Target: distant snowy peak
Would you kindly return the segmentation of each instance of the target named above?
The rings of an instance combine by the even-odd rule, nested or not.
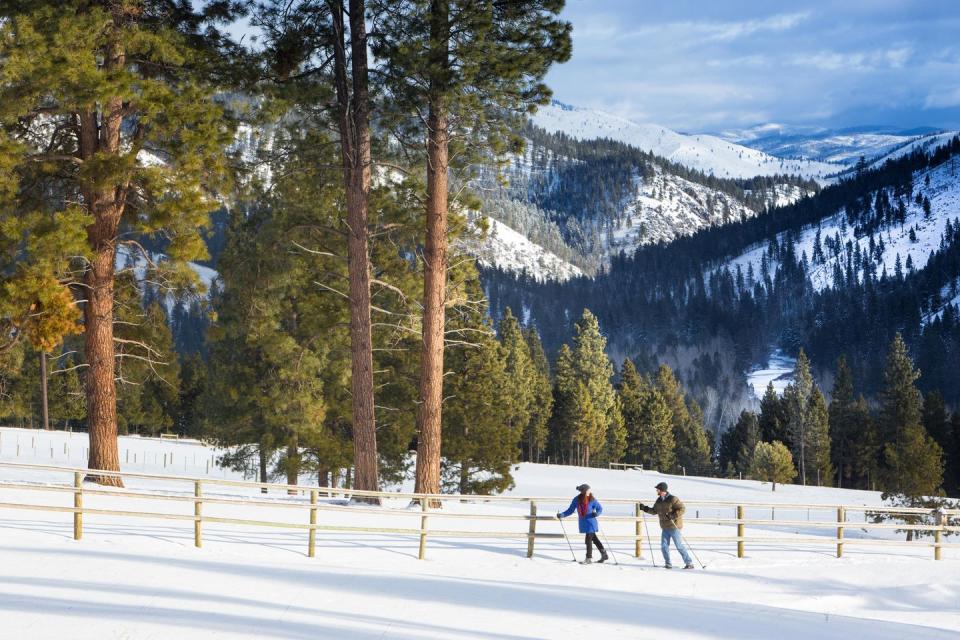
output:
[[[886,155],[914,142],[935,137],[943,132],[934,128],[904,129],[880,126],[868,126],[840,129],[806,126],[791,126],[769,123],[745,129],[725,131],[717,135],[723,139],[780,157],[810,159],[853,166],[863,157],[870,160]]]
[[[959,134],[960,132],[956,131],[946,131],[934,134],[921,136],[915,138],[906,144],[902,145],[888,153],[874,159],[868,166],[872,168],[880,167],[888,160],[900,158],[913,152],[919,150],[926,152],[932,152],[937,148],[946,144]]]
[[[553,133],[562,133],[581,140],[607,138],[636,147],[692,169],[723,178],[746,178],[782,174],[798,175],[823,181],[845,167],[823,162],[780,158],[710,135],[702,134],[686,135],[656,124],[640,124],[606,112],[575,107],[555,101],[541,108],[531,118],[533,124]]]

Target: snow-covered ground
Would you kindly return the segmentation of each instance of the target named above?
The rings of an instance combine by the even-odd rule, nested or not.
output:
[[[609,113],[570,106],[556,101],[542,107],[531,117],[534,124],[550,132],[562,132],[574,138],[585,140],[604,138],[615,140],[655,154],[687,167],[723,178],[748,178],[761,175],[798,175],[823,181],[845,167],[841,165],[815,161],[778,158],[763,152],[733,143],[715,136],[704,134],[682,134],[656,124],[640,124]]]
[[[2,637],[39,639],[170,638],[493,638],[501,640],[536,638],[843,638],[960,638],[960,544],[952,542],[937,563],[928,547],[848,545],[843,559],[834,558],[832,545],[803,545],[798,539],[833,535],[833,531],[788,525],[765,529],[747,526],[747,534],[797,538],[797,544],[747,542],[747,558],[737,559],[731,526],[689,522],[683,532],[692,540],[723,535],[724,541],[696,541],[695,549],[706,570],[668,572],[653,566],[647,546],[642,559],[632,557],[632,540],[610,540],[620,565],[584,566],[572,563],[564,539],[537,540],[534,558],[525,558],[525,539],[430,537],[425,561],[418,561],[416,535],[318,533],[316,558],[305,558],[306,532],[205,523],[203,549],[194,549],[192,523],[86,514],[82,541],[72,540],[71,514],[0,509],[0,607],[3,614]],[[653,484],[663,479],[689,504],[688,515],[708,515],[720,508],[696,504],[697,499],[777,503],[776,517],[802,521],[808,514],[786,503],[879,505],[878,493],[783,485],[775,492],[758,482],[661,475],[655,472],[619,471],[525,464],[517,469],[515,495],[561,497],[538,503],[541,516],[565,505],[577,483],[587,481],[607,507],[601,520],[606,536],[629,535],[634,524],[610,518],[632,514],[632,505],[610,503],[613,498],[653,499]],[[85,447],[85,435],[1,429],[0,460],[78,465],[77,453]],[[137,451],[138,464],[122,465],[130,471],[161,471],[165,453],[168,473],[204,476],[206,460],[216,453],[196,443],[122,437],[120,450]],[[320,512],[320,523],[418,527],[420,513],[396,499],[391,516],[363,507]],[[204,504],[205,514],[305,522],[305,510]],[[86,495],[83,506],[188,513],[191,504]],[[0,488],[0,501],[70,505],[70,495]],[[527,504],[447,503],[446,513],[523,514]],[[525,531],[526,521],[462,520],[433,516],[432,527],[464,526]],[[0,465],[0,481],[69,482],[70,474],[16,470]],[[190,493],[191,485],[130,479],[127,486]],[[246,489],[207,485],[205,495],[259,496]],[[848,527],[847,540],[890,536]],[[558,522],[540,520],[537,531],[560,533]],[[813,519],[830,519],[832,508],[813,509]],[[771,516],[767,508],[747,511],[750,517]],[[268,500],[302,500],[272,493]],[[574,535],[574,550],[582,557],[580,537]],[[210,477],[225,477],[223,470],[210,469]]]

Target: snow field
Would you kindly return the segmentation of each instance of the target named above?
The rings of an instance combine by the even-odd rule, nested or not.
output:
[[[746,542],[747,558],[736,559],[735,527],[689,522],[683,531],[708,569],[689,572],[654,569],[646,541],[642,558],[633,558],[632,522],[611,519],[633,515],[633,505],[612,503],[612,499],[654,499],[652,485],[663,479],[688,503],[688,515],[733,517],[733,508],[696,505],[697,500],[776,503],[776,519],[804,520],[808,514],[789,503],[824,504],[809,515],[813,521],[830,519],[835,504],[878,506],[878,493],[785,485],[774,491],[759,482],[672,476],[656,473],[523,464],[517,469],[514,496],[561,496],[537,503],[541,517],[567,505],[577,483],[588,481],[605,507],[601,528],[621,565],[587,567],[572,563],[563,538],[537,539],[534,558],[526,559],[525,519],[495,520],[429,515],[429,528],[518,532],[517,538],[430,536],[424,561],[417,560],[417,535],[318,532],[316,558],[306,558],[307,531],[203,523],[203,549],[194,549],[192,522],[84,514],[84,539],[73,541],[71,514],[0,509],[0,603],[5,637],[54,638],[574,638],[590,637],[743,638],[960,637],[960,546],[951,540],[942,561],[934,562],[930,547],[848,545],[841,560],[831,545],[784,544],[784,538],[832,537],[835,531],[787,523],[766,529],[747,526],[747,536],[778,537],[775,543]],[[77,464],[75,448],[85,442],[84,434],[0,429],[0,461]],[[390,500],[392,515],[361,505],[320,512],[319,522],[348,526],[419,528],[420,511],[403,500]],[[122,437],[120,448],[137,446],[149,456],[142,469],[124,465],[125,470],[163,473],[163,453],[178,459],[217,453],[196,443]],[[204,515],[307,523],[307,508],[204,504]],[[192,503],[91,495],[87,484],[83,507],[192,514]],[[527,503],[447,503],[444,513],[523,516],[529,512]],[[71,505],[71,494],[0,488],[0,502]],[[249,488],[205,485],[203,496],[304,503],[304,499],[274,492],[264,496]],[[0,480],[43,484],[72,482],[72,473],[0,468]],[[129,479],[126,487],[192,496],[192,484],[171,480]],[[10,443],[36,437],[36,458],[16,457]],[[893,531],[859,531],[851,521],[846,538],[898,538]],[[549,519],[537,522],[537,531],[560,534],[559,524]],[[570,535],[578,559],[584,554],[581,535]],[[770,508],[747,509],[749,518],[769,517]],[[63,458],[63,443],[69,443],[72,460]],[[210,478],[224,478],[223,470],[211,468]],[[648,530],[657,537],[658,525],[650,518]],[[654,539],[655,563],[663,564]],[[724,537],[722,541],[696,541],[704,537]]]

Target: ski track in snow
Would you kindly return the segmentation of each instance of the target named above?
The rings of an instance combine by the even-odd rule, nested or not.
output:
[[[707,570],[669,572],[653,567],[646,543],[643,558],[632,558],[632,541],[610,540],[620,565],[575,565],[563,539],[537,540],[534,559],[526,559],[524,539],[429,538],[426,561],[416,560],[417,536],[318,533],[316,558],[305,558],[306,532],[204,524],[204,548],[194,549],[192,523],[86,515],[83,541],[72,540],[71,514],[0,509],[0,610],[3,616],[2,637],[60,640],[246,638],[419,638],[516,640],[534,638],[662,638],[684,640],[713,638],[846,639],[960,638],[960,543],[948,538],[943,561],[935,562],[929,547],[878,547],[848,544],[843,559],[834,558],[831,545],[789,548],[773,543],[747,542],[747,558],[736,559],[733,527],[689,522],[685,535],[729,535],[731,542],[700,542],[694,547]],[[558,496],[556,503],[539,502],[541,515],[567,505],[576,483],[588,481],[601,499],[618,497],[653,500],[653,484],[665,479],[693,512],[713,513],[692,500],[879,505],[878,493],[788,485],[771,492],[768,485],[750,481],[668,476],[658,473],[522,464],[516,473],[516,495]],[[120,439],[121,462],[129,451],[139,462],[122,465],[129,471],[203,476],[213,451],[196,442],[124,437]],[[0,429],[0,460],[79,466],[86,443],[86,434]],[[397,499],[386,503],[404,515],[381,516],[362,506],[346,511],[320,512],[321,522],[417,527],[421,513]],[[162,512],[193,512],[189,504],[87,495],[85,508],[129,508]],[[306,511],[205,504],[204,514],[306,522]],[[70,494],[0,489],[0,501],[70,505]],[[0,469],[2,481],[71,482],[70,474]],[[747,526],[747,535],[832,536],[834,531],[789,525],[773,530]],[[445,510],[491,513],[527,513],[527,505],[449,504]],[[128,488],[157,488],[192,496],[190,484],[130,479]],[[479,520],[460,526],[526,529],[526,522]],[[247,489],[207,486],[204,495],[262,496]],[[632,533],[633,524],[601,520],[605,535]],[[850,522],[846,538],[895,537],[895,532],[863,532]],[[785,506],[776,509],[778,518],[801,520],[808,514]],[[633,506],[608,504],[603,515],[631,515]],[[430,526],[452,528],[463,521],[434,518]],[[555,521],[538,521],[538,531],[561,532]],[[239,478],[238,474],[212,467],[210,477]],[[813,509],[813,519],[829,519],[834,511]],[[580,536],[573,536],[577,557],[584,555]],[[767,517],[769,510],[748,510],[748,517]],[[271,494],[268,499],[291,500],[284,495]],[[173,457],[164,470],[163,453]]]

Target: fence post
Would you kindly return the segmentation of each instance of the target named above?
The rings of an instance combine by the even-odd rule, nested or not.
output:
[[[74,477],[75,482],[74,501],[74,539],[79,541],[82,537],[82,506],[83,502],[82,497],[83,473],[79,472],[75,472]]]
[[[527,554],[527,558],[532,558],[534,551],[534,545],[536,529],[537,511],[537,507],[535,502],[531,500],[530,503],[530,518],[528,535]]]
[[[317,501],[318,493],[317,489],[311,489],[310,494],[310,525],[317,525]],[[312,526],[310,527],[308,541],[308,557],[315,557],[316,535],[316,528]]]
[[[421,520],[418,559],[422,560],[425,559],[425,553],[427,534],[427,512],[429,507],[428,504],[428,500],[424,495],[421,500],[422,511],[424,515],[422,515]]]
[[[935,560],[941,560],[942,558],[941,551],[942,527],[946,524],[944,515],[942,511],[936,509],[935,514],[935,523],[937,527],[934,534],[934,554]]]
[[[202,486],[200,481],[195,481],[195,516],[194,529],[195,545],[198,549],[202,547]]]
[[[635,503],[635,557],[642,558],[642,511],[639,503]]]
[[[837,558],[841,558],[843,553],[844,528],[842,525],[845,521],[845,511],[843,506],[838,506],[837,511],[837,520],[838,524],[837,531],[837,543],[836,552]]]
[[[737,529],[737,558],[744,558],[744,531],[745,527],[743,523],[744,517],[744,507],[741,505],[737,505],[737,518],[738,522]]]

